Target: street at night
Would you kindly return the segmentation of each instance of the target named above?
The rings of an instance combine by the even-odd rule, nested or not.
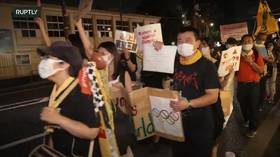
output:
[[[58,157],[62,156],[97,157],[280,157],[280,37],[279,33],[280,19],[280,0],[234,0],[230,1],[218,0],[116,0],[0,0],[0,157]]]

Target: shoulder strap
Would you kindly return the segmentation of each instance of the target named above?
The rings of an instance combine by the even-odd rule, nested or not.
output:
[[[51,103],[51,100],[49,106],[51,106],[55,108],[59,108],[58,107],[61,103],[70,93],[77,85],[78,83],[78,79],[75,79],[71,84],[71,85],[66,88],[66,90],[62,93],[63,94],[59,96],[57,100],[53,100]]]

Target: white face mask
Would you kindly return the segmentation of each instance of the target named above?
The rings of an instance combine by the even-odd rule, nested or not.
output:
[[[243,43],[242,48],[244,51],[248,51],[252,49],[253,48],[253,44],[244,44]]]
[[[111,54],[107,54],[109,55],[103,55],[102,58],[106,63],[107,65],[112,61]]]
[[[59,71],[64,70],[64,68],[62,68],[54,69],[53,64],[56,63],[60,63],[64,61],[60,60],[57,60],[49,58],[41,60],[40,64],[38,66],[38,71],[41,78],[45,79],[53,75]]]
[[[194,45],[186,43],[182,43],[184,44],[181,44],[177,46],[178,50],[178,53],[182,56],[187,57],[193,55],[195,53],[194,50]]]

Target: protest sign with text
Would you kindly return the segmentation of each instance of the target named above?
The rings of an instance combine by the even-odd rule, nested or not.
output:
[[[229,48],[229,49],[222,52],[220,64],[218,70],[218,72],[219,76],[223,76],[227,75],[230,71],[229,71],[231,67],[232,67],[234,71],[239,71],[240,59],[242,46],[234,46],[236,47]]]
[[[247,23],[245,22],[241,23],[238,23],[223,25],[220,26],[220,30],[221,38],[222,42],[226,42],[226,40],[230,37],[232,37],[236,39],[236,40],[240,40],[241,38],[244,34],[248,34],[248,30]]]
[[[143,45],[148,43],[152,43],[154,41],[163,41],[162,35],[161,24],[149,24],[151,25],[147,25],[139,27],[136,28],[135,31],[137,42],[138,47],[139,45],[139,50],[143,50]]]
[[[116,45],[119,50],[127,49],[127,50],[131,52],[136,53],[137,49],[137,45],[135,35],[134,33],[126,32],[127,31],[116,30],[115,33],[115,40],[114,40]]]
[[[159,50],[157,51],[152,44],[146,44],[144,45],[143,58],[143,70],[145,71],[149,71],[167,73],[173,73],[174,71],[174,66],[177,48],[177,46],[164,46]]]

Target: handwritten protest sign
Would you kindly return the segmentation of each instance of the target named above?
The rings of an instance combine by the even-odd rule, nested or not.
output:
[[[221,38],[222,42],[226,42],[226,40],[230,37],[232,37],[236,39],[236,40],[240,40],[241,38],[244,34],[248,34],[248,30],[247,23],[245,22],[241,22],[243,23],[238,23],[223,25],[220,26],[220,30]]]
[[[170,106],[170,101],[175,99],[173,99],[162,97],[154,96],[150,96],[151,109],[152,117],[153,124],[156,132],[162,134],[164,134],[163,137],[167,137],[164,135],[167,135],[172,137],[176,137],[181,140],[179,141],[184,141],[184,134],[183,129],[181,116],[181,112],[174,112],[172,108]]]
[[[154,41],[163,41],[162,35],[161,24],[150,24],[152,25],[147,25],[139,27],[136,28],[135,31],[137,42],[138,47],[139,45],[139,50],[142,51],[143,49],[143,45],[148,43],[152,43]]]
[[[116,30],[115,33],[115,43],[118,49],[121,50],[126,49],[131,52],[136,53],[137,49],[137,45],[135,35],[136,34],[124,31]]]
[[[177,48],[176,46],[164,46],[161,50],[157,51],[152,44],[146,44],[144,45],[143,58],[143,70],[146,71],[150,71],[166,73],[173,73],[174,71],[174,65]]]
[[[232,66],[234,71],[239,71],[240,59],[242,46],[236,46],[222,52],[220,64],[218,70],[218,72],[219,76],[223,76],[227,75],[230,71],[229,71]]]

